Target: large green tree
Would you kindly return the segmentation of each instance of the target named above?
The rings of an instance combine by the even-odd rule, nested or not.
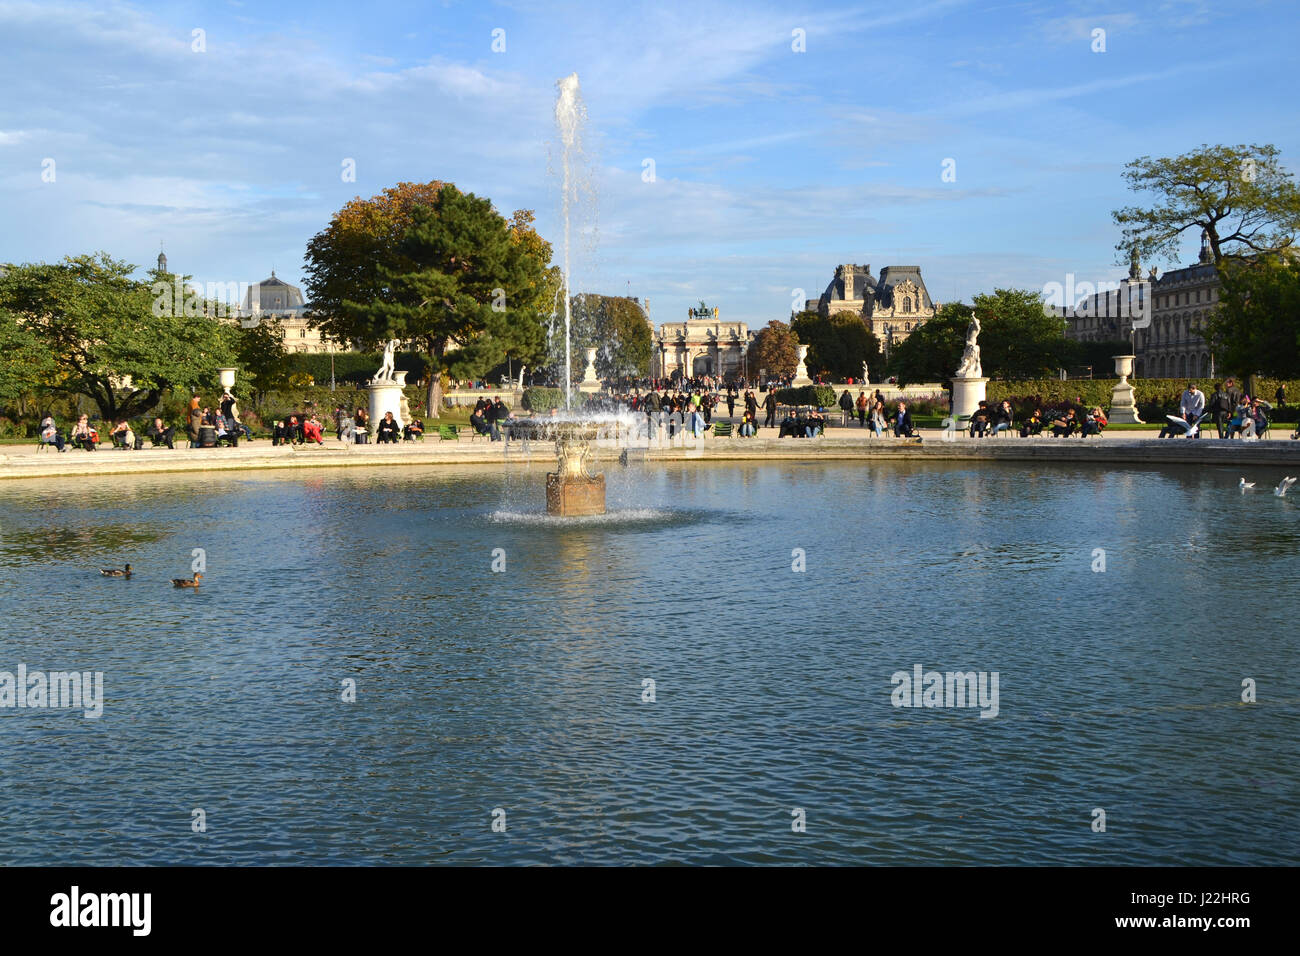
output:
[[[897,378],[900,385],[929,382],[943,382],[950,379],[960,361],[972,306],[959,303],[946,303],[927,321],[914,328],[907,338],[893,347],[889,356],[888,371]]]
[[[646,315],[639,303],[629,298],[586,293],[571,297],[574,354],[570,357],[573,374],[580,377],[586,363],[580,349],[596,347],[596,368],[600,378],[638,377],[648,375],[651,355],[652,336]]]
[[[185,315],[185,310],[158,308],[151,284],[130,278],[136,267],[100,253],[67,258],[56,264],[27,264],[8,268],[0,278],[0,309],[11,314],[48,354],[56,369],[48,387],[53,391],[86,396],[96,403],[104,420],[126,418],[148,411],[166,391],[211,387],[217,378],[216,368],[235,364],[234,330],[204,315]]]
[[[0,403],[10,404],[53,382],[57,371],[52,355],[28,325],[6,309],[0,307]]]
[[[1221,272],[1223,289],[1218,306],[1209,316],[1208,332],[1222,366],[1244,376],[1257,372],[1281,378],[1300,378],[1300,264],[1294,256],[1264,256],[1251,263],[1228,263]]]
[[[792,320],[791,328],[801,342],[810,346],[806,365],[813,374],[826,374],[833,381],[844,381],[849,377],[861,377],[863,361],[879,371],[882,367],[879,341],[856,312],[843,311],[825,318],[815,309],[797,314]]]
[[[979,340],[984,375],[1004,379],[1028,379],[1048,375],[1069,364],[1073,350],[1064,333],[1064,323],[1060,318],[1045,311],[1042,293],[1035,291],[1011,289],[995,289],[994,293],[974,295],[974,309],[981,322],[982,329]]]
[[[797,345],[801,344],[798,337],[785,322],[774,320],[757,332],[748,349],[747,363],[752,375],[757,376],[764,373],[769,377],[776,378],[793,374],[798,363]]]
[[[1117,244],[1117,261],[1127,262],[1134,249],[1143,260],[1159,257],[1177,263],[1179,244],[1185,232],[1198,236],[1204,229],[1216,267],[1225,261],[1290,249],[1300,228],[1300,191],[1279,159],[1279,151],[1271,145],[1208,146],[1171,158],[1142,157],[1126,165],[1124,177],[1132,190],[1152,196],[1151,206],[1127,206],[1111,213],[1123,232]]]
[[[500,216],[486,199],[463,193],[451,185],[437,181],[423,184],[402,183],[366,200],[358,198],[346,204],[308,244],[304,268],[314,327],[358,349],[376,350],[389,338],[402,339],[428,357],[431,367],[427,397],[428,414],[437,417],[441,402],[441,375],[478,376],[509,357],[536,366],[546,353],[546,322],[553,317],[560,281],[558,270],[548,266],[552,248],[534,231],[531,211],[517,210],[509,221]]]

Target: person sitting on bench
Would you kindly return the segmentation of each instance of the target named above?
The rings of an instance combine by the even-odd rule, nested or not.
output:
[[[898,401],[897,410],[894,423],[894,429],[895,437],[915,437],[915,430],[910,412],[907,408],[905,401]]]
[[[417,439],[422,437],[424,432],[422,421],[416,419],[407,424],[403,430],[403,434],[404,440],[409,441]]]
[[[165,426],[161,418],[156,417],[146,433],[153,446],[163,445],[174,450],[174,427]]]
[[[809,438],[815,437],[819,434],[824,433],[826,421],[825,417],[816,409],[811,409],[808,414],[805,425],[805,436]]]
[[[969,434],[971,438],[984,437],[988,431],[990,423],[990,411],[987,400],[980,400],[977,409],[970,415]]]
[[[72,443],[74,447],[83,448],[88,451],[94,451],[98,435],[89,425],[88,416],[82,414],[72,432]]]
[[[1036,408],[1032,415],[1022,423],[1020,431],[1021,437],[1026,437],[1035,436],[1041,434],[1044,426],[1044,416],[1041,408]]]
[[[48,414],[40,422],[40,439],[42,443],[54,445],[58,452],[65,452],[65,440],[58,430],[57,425],[52,415]]]
[[[130,450],[134,449],[135,441],[135,435],[128,422],[124,419],[117,423],[110,433],[115,445],[120,448]]]
[[[1009,400],[1004,400],[992,409],[989,419],[990,427],[990,435],[996,436],[999,432],[1012,429],[1013,423],[1013,412]]]
[[[1064,415],[1053,420],[1052,424],[1053,428],[1052,433],[1053,437],[1069,437],[1078,429],[1079,423],[1073,408],[1069,408]]]
[[[397,443],[400,430],[392,412],[390,411],[385,413],[384,418],[377,424],[377,443]]]

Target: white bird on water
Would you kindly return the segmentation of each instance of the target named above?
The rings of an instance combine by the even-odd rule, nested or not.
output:
[[[1290,487],[1297,482],[1297,477],[1284,477],[1281,482],[1274,491],[1275,496],[1281,497],[1285,496]]]
[[[1256,482],[1248,482],[1247,483],[1243,476],[1239,481],[1239,490],[1244,493],[1248,490],[1252,490],[1256,487]]]

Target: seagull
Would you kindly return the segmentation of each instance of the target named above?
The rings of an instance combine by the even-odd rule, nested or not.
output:
[[[1239,482],[1239,490],[1244,493],[1249,490],[1253,490],[1256,486],[1256,482],[1248,482],[1242,477]]]
[[[1279,497],[1284,497],[1291,486],[1297,481],[1297,477],[1284,477],[1273,493]]]

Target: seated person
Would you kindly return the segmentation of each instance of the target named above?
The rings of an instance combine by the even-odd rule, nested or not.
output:
[[[481,435],[490,435],[491,429],[486,420],[482,406],[476,406],[470,417],[469,421],[471,426],[475,432]]]
[[[894,417],[894,427],[895,437],[915,437],[915,431],[911,415],[904,401],[900,401],[897,406],[897,411]]]
[[[745,437],[753,437],[756,433],[757,428],[756,423],[756,418],[753,412],[746,410],[743,416],[740,426],[740,434]]]
[[[1100,436],[1102,429],[1107,425],[1107,420],[1102,410],[1098,406],[1090,409],[1084,420],[1082,428],[1082,434],[1084,438],[1094,435]]]
[[[819,411],[814,409],[809,412],[806,420],[805,429],[805,436],[811,438],[823,433],[825,427],[826,419]]]
[[[1044,414],[1041,408],[1036,408],[1030,417],[1023,422],[1020,432],[1021,437],[1028,437],[1040,434],[1044,426]]]
[[[1056,418],[1052,421],[1053,428],[1052,433],[1053,437],[1069,437],[1079,428],[1079,424],[1074,408],[1068,408],[1064,415]]]
[[[129,424],[126,420],[121,420],[114,427],[110,433],[114,442],[115,446],[124,449],[134,449],[135,435]]]
[[[163,445],[174,450],[174,428],[165,426],[161,418],[156,417],[146,433],[153,446]]]
[[[1251,437],[1258,438],[1264,434],[1268,427],[1268,421],[1265,412],[1258,399],[1251,402],[1250,418],[1252,427],[1251,430]]]
[[[977,409],[971,414],[969,432],[971,438],[984,437],[990,426],[990,412],[987,401],[980,400]]]
[[[391,411],[385,413],[384,418],[378,423],[376,431],[378,443],[397,443],[398,435],[400,431],[397,423]]]
[[[1011,430],[1013,423],[1013,412],[1009,401],[1004,400],[993,408],[989,415],[990,435],[996,435],[1002,431]]]
[[[314,415],[303,424],[305,441],[313,441],[319,445],[323,445],[323,440],[322,436],[323,426]]]
[[[403,430],[404,440],[410,441],[423,436],[423,426],[421,420],[416,419],[407,424]]]
[[[40,422],[40,439],[42,443],[55,445],[59,452],[65,451],[65,440],[59,431],[52,415],[48,415]]]
[[[98,436],[94,429],[88,425],[88,416],[83,414],[79,419],[72,432],[72,443],[74,447],[83,448],[88,451],[94,451]]]

